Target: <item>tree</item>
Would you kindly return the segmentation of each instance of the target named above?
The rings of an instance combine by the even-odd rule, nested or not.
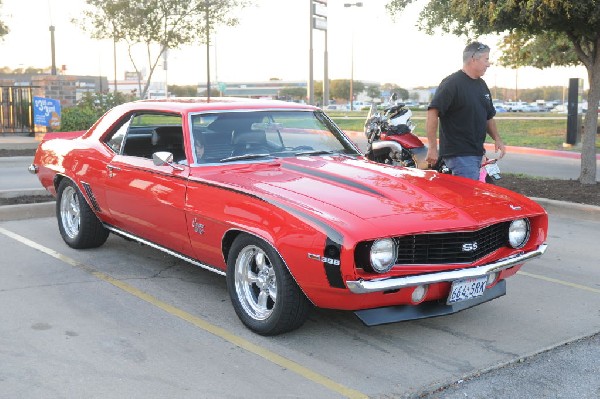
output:
[[[7,26],[1,21],[0,22],[0,38],[1,38],[10,32]],[[0,0],[0,8],[2,5],[2,1]]]
[[[315,101],[321,104],[323,103],[323,81],[315,81],[314,84],[314,93],[313,93]],[[306,89],[304,89],[304,94],[303,98],[306,102],[307,96]],[[323,104],[323,108],[324,107],[328,104]]]
[[[287,100],[303,100],[306,96],[306,88],[300,87],[283,87],[279,92],[279,96],[286,99]]]
[[[390,93],[396,93],[398,97],[398,99],[405,100],[409,98],[409,93],[407,89],[402,88],[396,84],[390,83],[386,83],[381,86],[381,87],[383,91],[386,91]]]
[[[348,101],[350,94],[350,80],[346,79],[342,79],[338,80],[332,80],[330,83],[330,94],[332,98],[343,99]],[[357,81],[353,81],[353,94],[355,95],[363,91],[365,86],[363,82]]]
[[[169,93],[177,97],[196,97],[198,92],[198,86],[196,85],[187,85],[183,86],[175,85],[169,85],[168,88]]]
[[[127,44],[129,57],[137,75],[141,76],[140,69],[133,53],[133,48],[137,45],[145,46],[147,71],[149,71],[143,88],[138,77],[140,97],[146,97],[154,71],[165,51],[196,42],[206,43],[216,25],[235,26],[238,22],[237,18],[229,16],[233,9],[238,7],[243,8],[249,3],[245,0],[85,0],[90,9],[84,11],[82,19],[77,21],[84,31],[88,31],[94,39],[112,39],[115,43],[124,40]]]
[[[381,91],[379,87],[375,85],[372,85],[367,87],[367,96],[371,98],[371,100],[379,99],[381,96]]]
[[[502,47],[505,51],[501,62],[508,66],[532,65],[539,68],[580,64],[586,67],[590,88],[588,95],[588,109],[585,117],[582,147],[580,183],[585,184],[596,184],[596,134],[598,123],[598,106],[600,98],[600,5],[597,0],[538,0],[534,1],[514,0],[469,1],[441,0],[429,0],[420,14],[419,23],[421,29],[431,34],[436,28],[440,28],[443,32],[467,36],[477,36],[494,33],[506,35]],[[393,14],[397,13],[416,0],[392,0],[385,7]]]

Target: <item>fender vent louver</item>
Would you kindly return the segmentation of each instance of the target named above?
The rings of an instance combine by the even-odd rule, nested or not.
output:
[[[91,205],[96,212],[101,213],[102,211],[98,204],[96,199],[89,184],[82,181],[82,185],[89,200]]]

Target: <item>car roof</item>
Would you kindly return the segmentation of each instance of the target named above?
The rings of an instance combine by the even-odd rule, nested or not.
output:
[[[205,97],[177,97],[165,99],[139,100],[131,103],[128,103],[132,109],[147,109],[171,111],[184,113],[211,110],[261,109],[293,109],[314,110],[319,109],[315,106],[277,100],[255,99],[232,97],[212,97],[209,99]]]
[[[230,111],[234,112],[240,110],[246,111],[259,110],[293,110],[312,111],[320,109],[315,106],[275,100],[250,99],[233,97],[211,97],[210,99],[203,97],[176,97],[164,99],[140,100],[126,103],[116,106],[110,110],[97,121],[82,137],[96,136],[98,138],[103,135],[107,131],[125,115],[130,113],[139,111],[144,112],[148,111],[152,112],[177,113],[185,117],[188,113],[218,111]]]

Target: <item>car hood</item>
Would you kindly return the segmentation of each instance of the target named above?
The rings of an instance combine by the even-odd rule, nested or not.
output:
[[[405,231],[445,231],[485,225],[522,216],[543,213],[543,209],[537,204],[523,196],[499,187],[458,177],[440,174],[436,172],[388,166],[350,157],[299,157],[278,159],[274,162],[255,163],[234,165],[214,175],[215,183],[226,184],[264,199],[299,208],[331,221],[338,226],[346,225],[350,228],[360,228],[360,223],[376,224],[392,234],[397,232],[399,225]]]

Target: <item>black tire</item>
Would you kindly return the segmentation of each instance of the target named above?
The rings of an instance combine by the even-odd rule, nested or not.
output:
[[[276,335],[297,329],[306,321],[311,305],[294,280],[276,251],[269,245],[263,241],[253,236],[242,234],[235,239],[228,256],[227,265],[227,287],[236,313],[244,325],[253,331],[261,335]]]
[[[70,180],[65,178],[60,183],[57,191],[56,212],[60,234],[67,245],[76,249],[95,248],[101,246],[108,239],[109,231],[102,224],[89,206],[76,185]]]

